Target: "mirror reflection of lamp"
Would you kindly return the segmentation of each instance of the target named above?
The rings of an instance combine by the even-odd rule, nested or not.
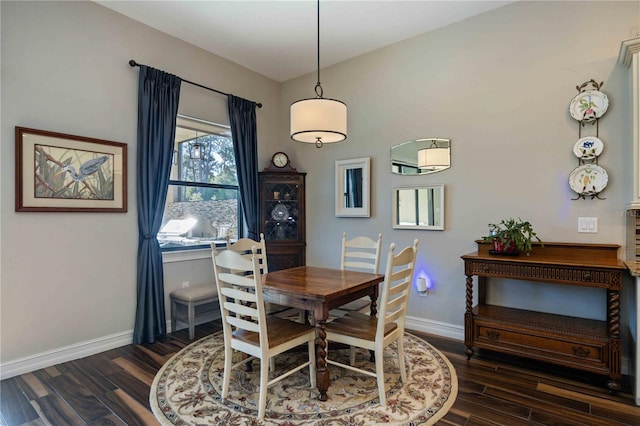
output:
[[[442,148],[437,145],[435,141],[433,141],[430,147],[422,149],[418,151],[418,167],[421,169],[431,169],[433,170],[450,166],[449,147]]]

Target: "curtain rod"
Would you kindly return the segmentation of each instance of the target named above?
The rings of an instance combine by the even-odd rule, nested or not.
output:
[[[220,91],[200,84],[187,80],[181,78],[181,81],[202,88],[221,94],[226,96],[230,96],[231,94]],[[143,64],[138,64],[135,60],[131,59],[128,64],[132,67],[138,67]],[[262,108],[262,103],[256,102],[254,102],[258,108]]]

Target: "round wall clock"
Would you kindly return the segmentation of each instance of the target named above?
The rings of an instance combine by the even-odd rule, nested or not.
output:
[[[282,152],[277,152],[273,155],[272,159],[272,163],[275,167],[280,168],[282,168],[288,165],[289,161],[289,159],[286,153]]]

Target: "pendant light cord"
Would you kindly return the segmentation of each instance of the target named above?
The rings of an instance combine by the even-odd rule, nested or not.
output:
[[[323,98],[323,90],[321,86],[320,79],[320,0],[317,0],[317,83],[315,87],[315,92],[318,98]]]

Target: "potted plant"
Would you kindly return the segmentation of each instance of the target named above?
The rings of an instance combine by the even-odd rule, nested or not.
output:
[[[540,239],[534,230],[530,222],[519,219],[510,218],[501,220],[501,222],[496,224],[489,224],[489,235],[482,237],[482,241],[489,241],[493,243],[494,248],[491,252],[497,254],[516,255],[523,251],[529,257],[532,247],[532,240],[535,239],[542,244]]]

